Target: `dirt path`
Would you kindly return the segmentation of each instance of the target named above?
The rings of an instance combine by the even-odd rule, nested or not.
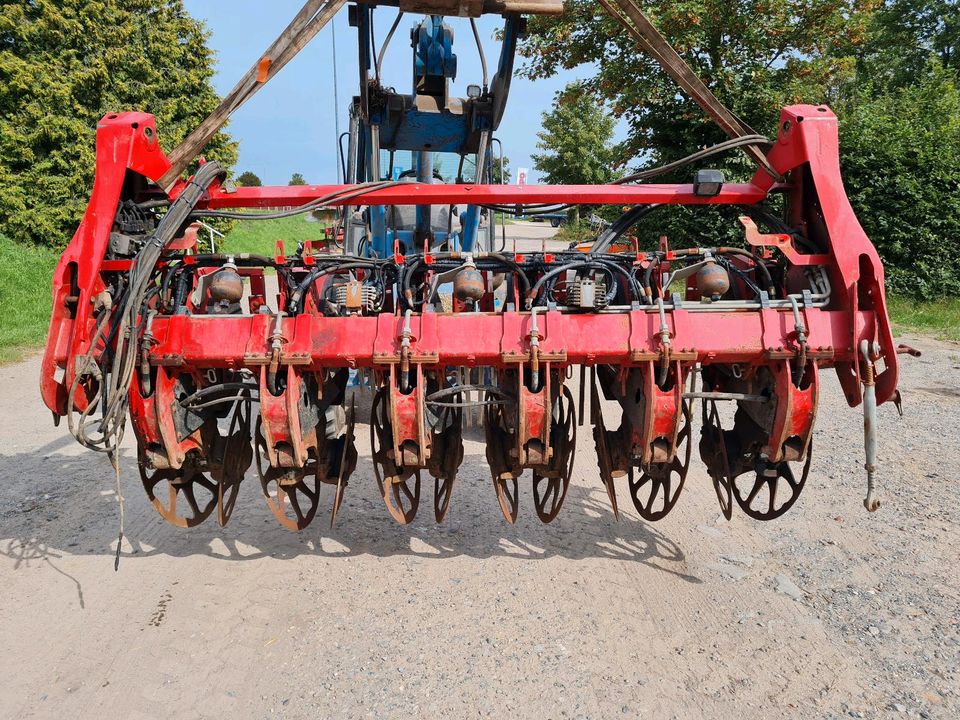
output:
[[[480,442],[471,439],[447,522],[437,527],[426,507],[411,528],[394,526],[377,495],[367,454],[366,426],[359,427],[361,462],[333,532],[321,518],[298,536],[279,527],[263,504],[255,478],[247,478],[232,524],[177,531],[158,518],[139,488],[131,450],[124,462],[128,536],[118,574],[112,570],[117,518],[113,478],[106,461],[76,447],[64,428],[53,428],[36,395],[37,359],[0,368],[0,618],[0,717],[314,717],[709,718],[914,716],[955,719],[960,713],[960,540],[957,426],[960,419],[960,347],[916,339],[925,357],[904,363],[905,418],[882,407],[881,479],[886,505],[871,517],[860,506],[863,491],[860,415],[843,404],[833,373],[826,375],[813,470],[804,497],[787,517],[771,524],[719,517],[715,496],[697,459],[678,508],[660,524],[642,524],[631,509],[615,524],[597,477],[589,428],[581,428],[574,485],[558,520],[548,527],[536,521],[528,482],[517,526],[507,526],[498,512]]]

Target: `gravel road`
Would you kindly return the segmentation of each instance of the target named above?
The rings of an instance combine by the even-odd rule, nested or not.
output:
[[[377,494],[368,458],[367,426],[358,426],[361,459],[334,531],[321,518],[300,535],[281,529],[268,512],[252,475],[244,485],[233,521],[223,530],[211,522],[188,532],[169,527],[156,515],[138,485],[132,447],[124,456],[127,534],[119,572],[112,570],[118,513],[112,473],[105,459],[79,449],[64,428],[54,429],[37,396],[38,358],[0,368],[0,401],[6,418],[0,429],[0,717],[196,718],[353,718],[357,717],[670,718],[959,717],[960,713],[960,536],[957,429],[960,418],[960,346],[909,338],[925,355],[904,361],[905,417],[883,406],[880,471],[885,505],[873,516],[863,510],[861,417],[843,403],[833,373],[825,374],[815,460],[805,494],[785,519],[763,525],[736,513],[730,523],[721,518],[706,474],[696,459],[678,508],[659,524],[645,524],[630,509],[615,523],[598,479],[589,428],[581,428],[573,487],[558,520],[546,527],[535,520],[529,483],[523,488],[520,520],[511,527],[500,518],[478,436],[471,436],[447,521],[438,527],[427,506],[409,528],[393,524]]]

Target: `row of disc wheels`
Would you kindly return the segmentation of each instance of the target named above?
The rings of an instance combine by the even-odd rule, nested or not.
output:
[[[219,525],[226,525],[235,507],[240,484],[250,462],[241,458],[249,451],[249,415],[238,409],[231,426],[224,457],[233,458],[215,478],[203,470],[197,453],[188,453],[181,469],[150,469],[141,456],[140,471],[142,484],[152,505],[167,522],[180,528],[194,528],[216,512]],[[795,504],[806,482],[812,458],[812,445],[808,450],[799,480],[787,462],[771,463],[757,472],[731,477],[727,446],[716,401],[702,402],[701,451],[723,515],[730,520],[735,502],[751,519],[771,520],[782,516]],[[276,468],[269,466],[265,441],[259,421],[254,436],[255,456],[263,494],[272,513],[283,526],[295,531],[304,529],[315,517],[320,505],[321,478],[319,461],[313,452],[305,468]],[[395,463],[386,391],[382,390],[375,395],[371,411],[370,432],[375,478],[388,511],[399,524],[412,522],[421,502],[421,470],[402,468]],[[691,457],[692,410],[685,403],[683,424],[677,438],[677,452],[671,462],[654,464],[638,473],[631,467],[628,473],[628,484],[634,507],[644,520],[659,521],[674,508],[683,489]],[[534,473],[533,486],[536,514],[546,524],[556,518],[567,495],[575,458],[576,420],[573,396],[566,386],[557,401],[551,443],[563,449],[564,465],[548,475]],[[518,477],[493,478],[493,484],[501,511],[507,522],[515,523],[519,509]],[[435,478],[434,507],[436,520],[441,523],[449,509],[456,474]],[[342,471],[353,449],[353,411],[351,407],[334,498],[331,525],[342,502],[345,484]],[[606,457],[606,432],[599,407],[595,407],[595,438],[600,456]],[[615,516],[619,516],[613,479],[601,467],[601,478],[610,499]],[[502,406],[489,407],[486,422],[503,425]],[[442,422],[460,422],[459,414]]]

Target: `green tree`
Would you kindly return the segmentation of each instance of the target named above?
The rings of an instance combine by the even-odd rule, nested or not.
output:
[[[261,187],[262,183],[261,178],[251,171],[245,171],[238,176],[235,181],[237,185],[248,187]]]
[[[502,164],[499,154],[495,154],[492,158],[492,171],[491,182],[495,184],[509,184],[511,180],[510,160],[508,156],[503,156]]]
[[[167,150],[179,143],[219,102],[211,82],[214,62],[205,27],[187,13],[179,0],[5,0],[0,3],[0,227],[10,238],[62,247],[70,239],[89,199],[95,168],[94,140],[97,121],[110,111],[143,110],[156,114],[161,143]],[[205,149],[205,156],[231,167],[236,160],[236,146],[223,132]]]
[[[854,50],[864,44],[873,0],[813,0],[801,4],[793,0],[680,0],[671,4],[643,0],[639,3],[654,23],[697,73],[704,78],[718,98],[758,131],[773,132],[783,105],[801,101],[817,103],[832,99],[855,70]],[[671,161],[698,148],[727,138],[691,99],[687,98],[654,60],[638,49],[634,40],[593,0],[567,0],[565,15],[530,18],[530,33],[521,50],[527,59],[523,72],[534,80],[591,62],[597,72],[584,82],[584,92],[591,92],[610,105],[614,116],[625,120],[629,128],[624,158],[639,157],[655,162]]]
[[[680,0],[670,3],[638,0],[651,20],[725,105],[761,133],[775,131],[781,106],[798,102],[819,103],[835,99],[855,75],[857,50],[865,45],[873,0],[812,0],[802,3],[791,0]],[[521,71],[533,80],[586,65],[596,68],[594,74],[583,82],[583,90],[606,102],[614,117],[623,121],[628,131],[617,159],[638,168],[670,162],[727,137],[653,60],[637,48],[634,39],[593,0],[567,0],[564,16],[530,18],[530,33],[521,50],[527,61]],[[734,212],[721,209],[701,211],[677,206],[661,209],[640,224],[639,235],[644,246],[655,246],[658,236],[664,233],[682,242],[704,238],[732,240],[737,230]],[[723,170],[728,180],[747,180],[756,168],[741,152],[709,159],[709,166]],[[693,170],[688,168],[663,178],[664,182],[690,182]]]
[[[290,186],[302,186],[307,184],[307,183],[302,174],[298,172],[294,172],[288,184]]]
[[[608,182],[613,178],[614,151],[611,145],[615,121],[606,111],[602,103],[580,86],[572,84],[556,94],[553,108],[542,116],[542,129],[538,134],[537,148],[545,152],[531,155],[535,169],[540,171],[545,181],[551,184],[600,184]],[[579,222],[579,208],[573,208],[573,222]]]
[[[861,81],[868,80],[875,91],[905,86],[926,78],[932,62],[944,68],[960,71],[960,0],[886,0],[875,16],[868,43],[860,57],[859,77]]]
[[[871,98],[871,87],[861,87],[860,95],[839,106],[843,180],[860,221],[884,259],[888,290],[917,297],[960,296],[960,102],[960,86],[955,73],[934,65],[919,83]]]

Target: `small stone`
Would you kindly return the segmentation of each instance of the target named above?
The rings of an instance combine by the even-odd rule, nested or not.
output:
[[[869,626],[868,631],[871,635],[876,636],[880,634],[880,630],[878,627],[874,626]]]
[[[799,601],[803,599],[804,595],[802,591],[789,577],[784,574],[778,574],[775,578],[775,587],[776,591],[789,597],[794,600]]]

